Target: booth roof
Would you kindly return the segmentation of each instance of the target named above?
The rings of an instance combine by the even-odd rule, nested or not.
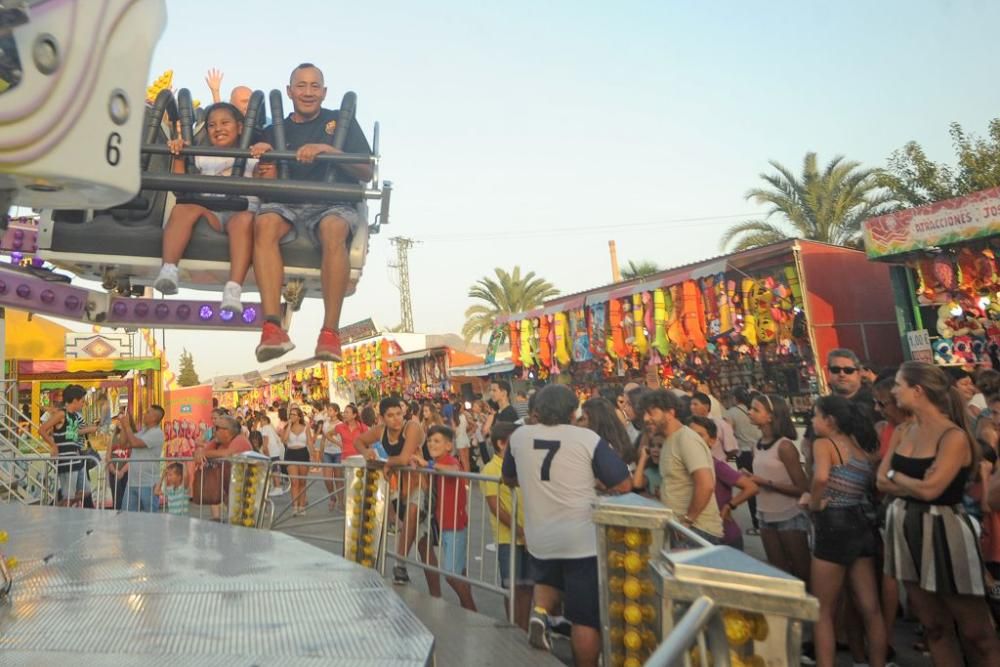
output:
[[[449,369],[449,377],[482,377],[493,374],[499,374],[512,372],[515,368],[515,364],[512,361],[507,360],[503,361],[496,361],[490,365],[485,363],[459,366],[454,366]]]
[[[449,366],[476,364],[481,363],[484,359],[480,356],[463,352],[447,347],[434,347],[405,353],[392,357],[391,360],[398,362],[427,358],[440,355],[447,354],[449,361]]]
[[[81,374],[110,373],[123,374],[133,370],[161,370],[161,361],[159,357],[152,358],[92,359],[21,360],[17,360],[18,379],[32,379],[29,375],[40,378],[71,374]]]
[[[65,355],[66,335],[72,331],[56,323],[36,315],[29,317],[27,312],[6,308],[5,358],[29,360],[36,359],[53,359]]]
[[[790,238],[752,249],[711,258],[669,269],[647,276],[602,286],[549,300],[536,310],[497,317],[496,324],[557,313],[632,295],[678,284],[684,281],[711,276],[732,269],[749,272],[772,265],[779,260],[791,261],[796,244],[828,245],[818,242]]]

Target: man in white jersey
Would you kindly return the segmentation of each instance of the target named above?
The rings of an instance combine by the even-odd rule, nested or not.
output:
[[[512,434],[502,467],[503,479],[508,485],[521,487],[525,503],[525,535],[533,572],[535,605],[529,624],[529,641],[537,648],[549,648],[547,634],[548,614],[553,613],[563,595],[565,616],[573,623],[571,639],[576,666],[596,666],[601,648],[596,533],[591,517],[592,505],[597,499],[595,484],[598,480],[614,494],[631,491],[631,479],[627,467],[605,440],[592,431],[570,425],[578,404],[572,389],[561,385],[549,385],[537,393],[533,408],[539,423],[519,428]]]

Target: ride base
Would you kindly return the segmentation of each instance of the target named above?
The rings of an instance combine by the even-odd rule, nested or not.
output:
[[[11,534],[5,551],[19,560],[10,599],[0,604],[0,654],[4,665],[84,664],[89,665],[281,665],[424,666],[433,663],[434,638],[397,595],[388,589],[376,573],[281,533],[230,526],[183,517],[0,505],[0,526]]]

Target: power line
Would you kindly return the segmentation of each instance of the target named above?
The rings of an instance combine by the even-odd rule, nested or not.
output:
[[[458,242],[488,240],[536,238],[572,233],[577,235],[594,234],[602,234],[613,231],[650,229],[669,225],[671,229],[698,227],[714,224],[729,224],[730,220],[737,218],[749,218],[755,215],[750,213],[670,219],[650,222],[610,224],[586,227],[539,228],[516,230],[506,228],[482,233],[435,235],[422,236],[419,240],[427,242]]]

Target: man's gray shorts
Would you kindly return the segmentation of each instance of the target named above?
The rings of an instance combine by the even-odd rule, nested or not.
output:
[[[336,216],[347,222],[349,229],[348,241],[361,226],[366,223],[361,217],[356,206],[348,203],[340,204],[291,204],[275,202],[261,203],[257,216],[275,212],[292,225],[292,229],[279,240],[282,245],[293,242],[300,233],[306,235],[316,247],[322,247],[318,234],[319,223],[327,216]]]

